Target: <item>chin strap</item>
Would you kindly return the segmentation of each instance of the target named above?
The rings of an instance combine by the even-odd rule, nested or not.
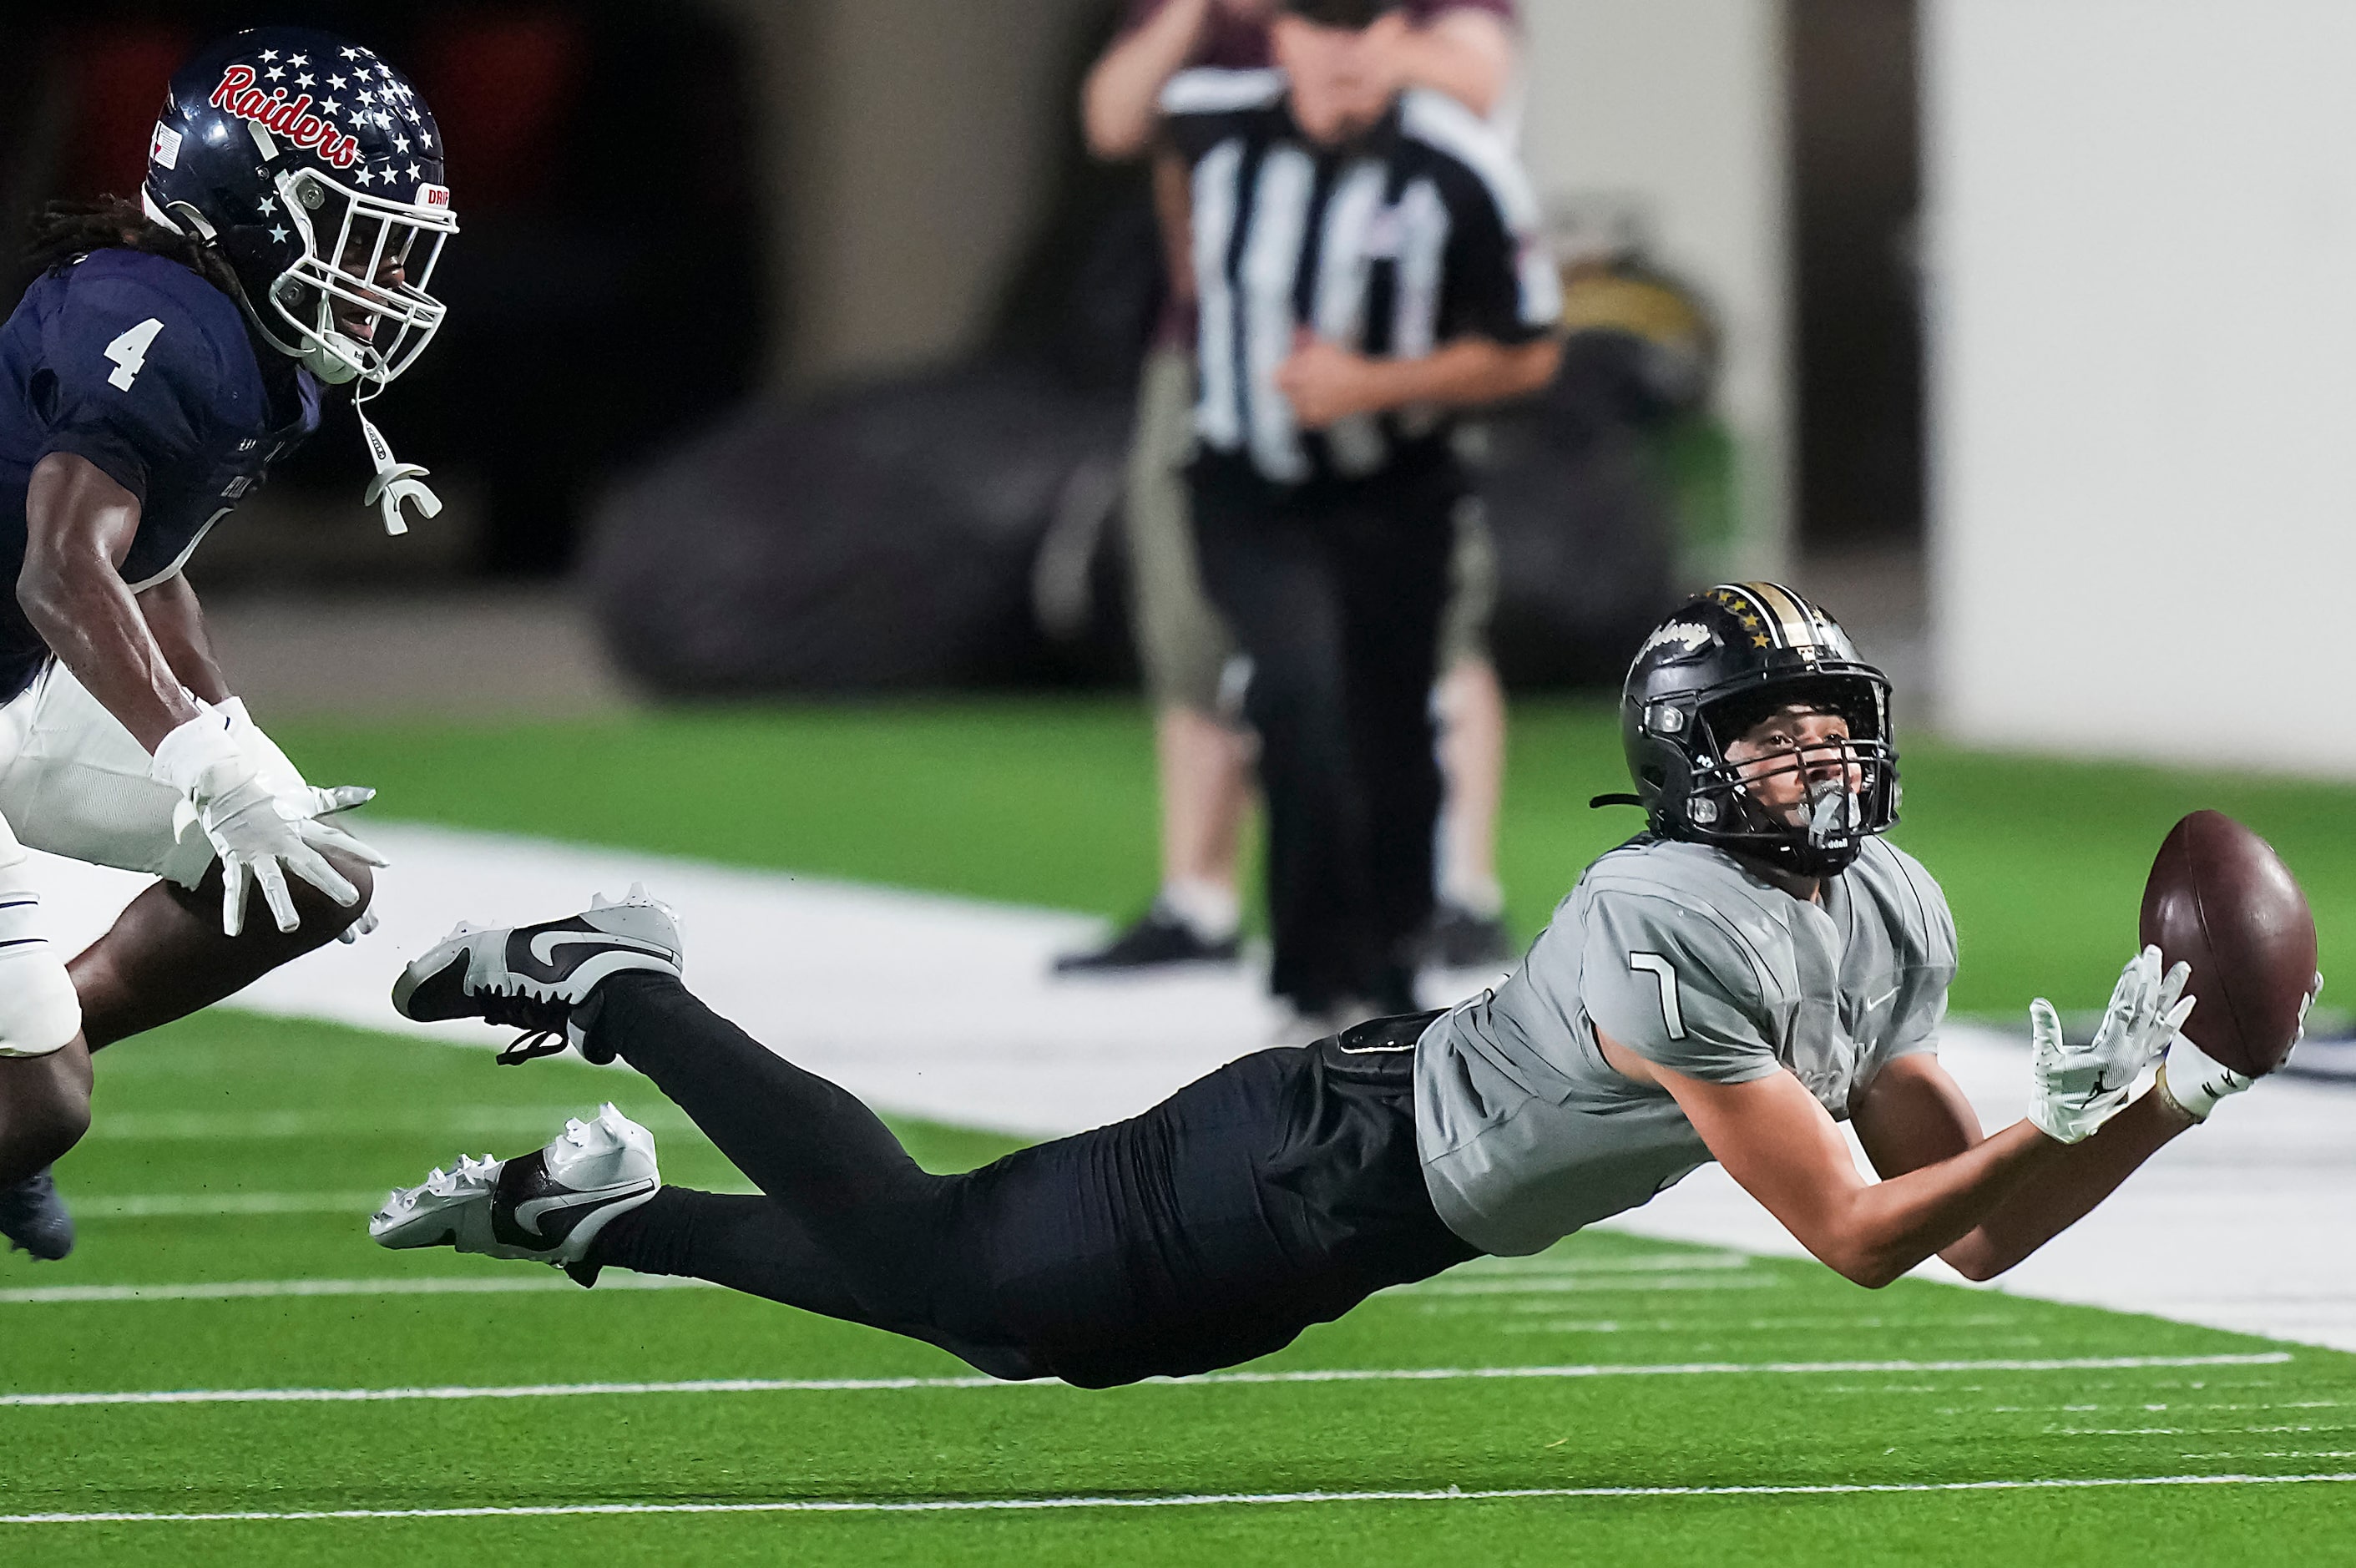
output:
[[[359,406],[379,389],[372,384],[354,393],[353,406],[374,466],[376,474],[365,491],[362,504],[379,506],[387,532],[397,536],[408,532],[408,523],[402,511],[404,503],[415,503],[421,517],[429,520],[438,516],[443,505],[431,489],[419,481],[430,472],[421,465],[399,463],[378,429]]]

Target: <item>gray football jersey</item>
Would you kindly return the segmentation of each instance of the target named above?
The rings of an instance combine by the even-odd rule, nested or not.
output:
[[[1438,1018],[1419,1040],[1416,1089],[1419,1143],[1428,1187],[1441,1218],[1462,1239],[1491,1254],[1533,1253],[1589,1223],[1644,1203],[1711,1156],[1667,1091],[1625,1079],[1601,1058],[1595,1030],[1658,1065],[1709,1081],[1736,1084],[1789,1069],[1836,1119],[1845,1120],[1879,1067],[1901,1055],[1933,1048],[1956,959],[1954,926],[1939,886],[1914,858],[1876,838],[1843,875],[1825,880],[1822,904],[1805,903],[1766,881],[1724,852],[1693,843],[1643,839],[1605,854],[1589,867],[1519,968],[1498,987]]]

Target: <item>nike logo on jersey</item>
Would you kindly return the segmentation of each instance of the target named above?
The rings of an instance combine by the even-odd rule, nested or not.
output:
[[[570,944],[592,943],[605,947],[625,947],[669,959],[671,952],[660,944],[597,931],[551,930],[542,932],[531,939],[530,949],[533,957],[543,965],[554,965],[556,949]]]
[[[644,1178],[632,1182],[530,1200],[517,1205],[512,1212],[519,1227],[532,1236],[545,1236],[539,1220],[542,1215],[561,1208],[575,1215],[575,1220],[617,1202],[652,1190],[656,1185],[651,1178]],[[562,1238],[550,1238],[552,1243]]]
[[[1876,1009],[1890,1001],[1898,993],[1899,987],[1894,986],[1882,994],[1869,999],[1866,1004],[1869,1011]]]

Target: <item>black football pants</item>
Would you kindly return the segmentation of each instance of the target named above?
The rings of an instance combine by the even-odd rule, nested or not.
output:
[[[1433,838],[1441,792],[1430,707],[1462,479],[1452,462],[1427,462],[1360,481],[1322,481],[1282,494],[1208,458],[1190,471],[1190,489],[1203,583],[1253,663],[1245,710],[1260,740],[1259,776],[1267,811],[1267,878],[1272,945],[1271,990],[1311,1012],[1358,998],[1392,1010],[1413,1006],[1407,948],[1432,913]]]
[[[1423,1186],[1412,1112],[1413,1042],[1432,1015],[1380,1020],[1311,1047],[1261,1051],[1215,1071],[1137,1118],[1023,1150],[961,1176],[927,1175],[855,1096],[778,1058],[666,977],[625,973],[599,987],[586,1026],[595,1049],[615,1050],[654,1080],[759,1187],[764,1196],[719,1196],[670,1187],[609,1225],[590,1251],[594,1264],[700,1278],[797,1306],[930,1341],[999,1378],[1055,1377],[1087,1388],[1209,1370],[1272,1351],[1384,1287],[1426,1277],[1475,1254],[1438,1219]]]

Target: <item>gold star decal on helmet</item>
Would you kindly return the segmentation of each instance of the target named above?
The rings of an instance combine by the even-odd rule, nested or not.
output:
[[[1764,635],[1753,635],[1752,645],[1756,648],[1763,649],[1770,646],[1770,639]]]

